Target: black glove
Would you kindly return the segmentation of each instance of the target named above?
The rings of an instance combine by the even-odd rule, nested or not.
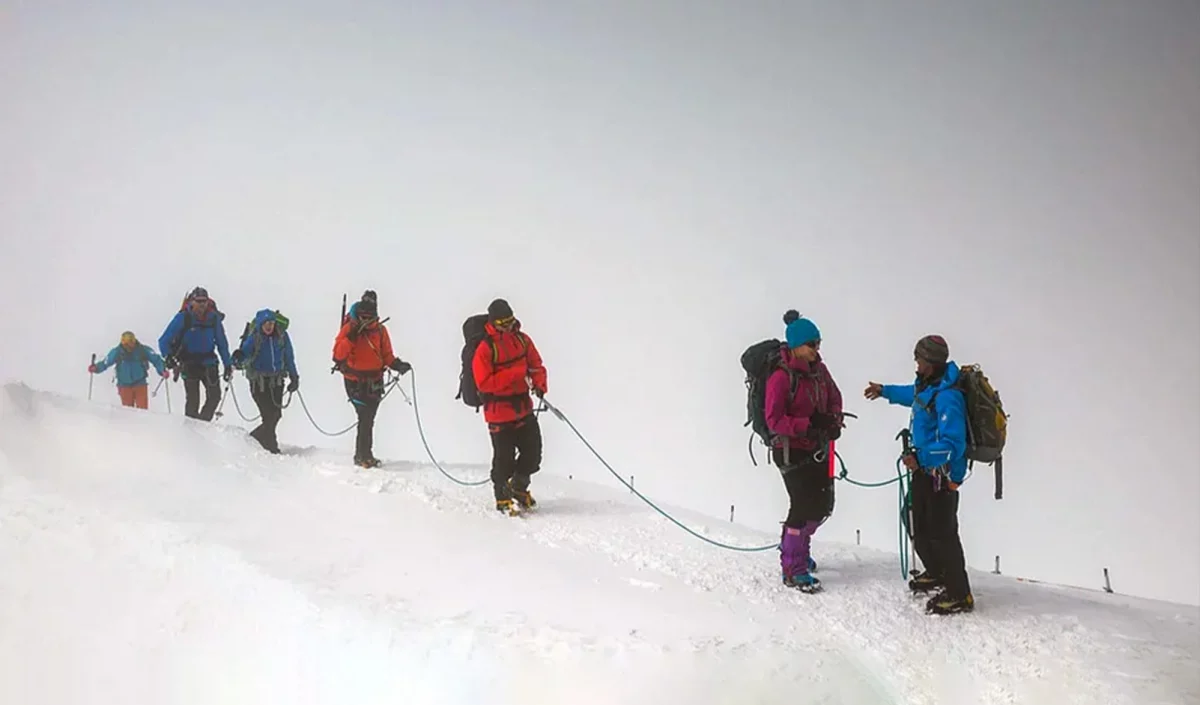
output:
[[[244,355],[241,349],[239,348],[232,353],[231,357],[231,361],[234,367],[241,367],[244,361]]]
[[[287,387],[286,391],[290,393],[296,392],[299,388],[299,380],[298,376],[293,376],[295,377],[291,377],[289,385]]]
[[[178,366],[178,362],[174,355],[168,355],[164,360],[164,368],[169,369],[174,369]]]
[[[225,382],[230,382],[234,374],[234,368],[226,365],[224,372],[223,378]]]
[[[822,434],[830,440],[837,440],[841,434],[841,423],[840,415],[836,415],[820,412],[816,412],[810,416],[810,428],[815,431]]]
[[[810,427],[816,429],[828,429],[840,426],[840,420],[834,415],[821,412],[815,412],[810,417]]]
[[[411,364],[404,361],[399,358],[395,358],[389,367],[402,375],[408,373],[412,368]]]

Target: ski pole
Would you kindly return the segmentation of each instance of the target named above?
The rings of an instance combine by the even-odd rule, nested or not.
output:
[[[94,378],[94,373],[89,368],[89,381],[88,400],[91,401],[92,397],[93,384]],[[91,367],[94,367],[96,359],[96,354],[92,352],[91,357]]]

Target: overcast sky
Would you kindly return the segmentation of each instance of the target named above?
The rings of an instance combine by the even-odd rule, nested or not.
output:
[[[907,411],[861,399],[867,381],[910,382],[913,342],[926,332],[946,335],[956,361],[982,363],[1012,413],[1004,500],[992,500],[991,469],[979,467],[964,488],[960,519],[970,565],[988,571],[999,554],[1005,573],[1099,588],[1106,566],[1118,592],[1200,603],[1200,81],[1200,6],[1192,2],[921,3],[645,2],[56,2],[0,3],[0,331],[0,378],[74,396],[86,396],[88,354],[106,352],[127,327],[153,345],[190,287],[204,285],[225,312],[231,339],[259,307],[281,308],[290,317],[305,398],[321,426],[337,431],[354,420],[339,380],[328,373],[341,296],[376,288],[398,352],[413,363],[430,444],[445,460],[487,462],[491,453],[482,419],[455,400],[463,318],[506,296],[547,360],[551,397],[613,465],[654,498],[723,516],[736,503],[738,520],[775,533],[787,501],[776,469],[749,464],[741,351],[753,341],[783,335],[781,313],[792,306],[811,316],[824,333],[823,353],[857,420],[839,444],[854,477],[878,481],[891,472]],[[895,550],[896,490],[838,487],[837,512],[817,536]],[[545,472],[615,483],[564,426],[546,418]],[[423,457],[410,407],[394,396],[379,414],[376,452],[384,458]],[[280,426],[281,442],[352,449],[352,435],[331,439],[316,433],[295,403]],[[96,380],[95,401],[118,403],[108,374]]]

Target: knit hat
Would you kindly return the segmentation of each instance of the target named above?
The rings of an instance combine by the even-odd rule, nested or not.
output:
[[[795,348],[811,342],[820,340],[821,336],[817,327],[811,320],[804,318],[797,318],[788,324],[786,330],[786,341],[789,348]]]
[[[355,305],[355,315],[362,316],[376,317],[378,313],[376,297],[372,296],[365,296]]]
[[[932,364],[938,365],[947,363],[949,356],[948,344],[944,338],[938,335],[927,335],[918,341],[914,349],[914,353],[915,357],[926,361]]]
[[[498,298],[489,304],[487,312],[490,321],[502,320],[514,316],[512,308],[506,300]]]

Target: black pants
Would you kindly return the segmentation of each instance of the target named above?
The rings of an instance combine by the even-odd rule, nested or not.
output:
[[[251,436],[258,440],[264,449],[274,453],[280,453],[276,432],[277,426],[282,417],[282,401],[284,389],[284,385],[282,377],[253,378],[250,382],[251,395],[261,415],[260,425],[250,432]]]
[[[181,372],[184,381],[185,395],[185,416],[211,422],[221,397],[220,375],[216,364],[208,365],[201,363],[184,363]],[[205,402],[202,410],[200,406],[200,391],[202,384],[205,391]]]
[[[532,475],[539,471],[542,458],[542,437],[537,416],[532,413],[515,422],[499,425],[490,429],[493,452],[491,475],[496,500],[512,499],[507,480],[512,479],[512,489],[523,492],[528,490]]]
[[[958,517],[959,493],[944,487],[936,492],[933,478],[925,472],[914,472],[911,481],[911,497],[913,544],[916,552],[927,572],[942,579],[945,590],[953,597],[963,597],[971,592],[966,570],[964,553],[959,534]]]
[[[373,459],[373,428],[377,412],[382,399],[384,385],[381,377],[377,379],[345,379],[346,392],[355,410],[358,420],[356,440],[355,461]]]
[[[834,480],[829,475],[829,460],[816,461],[810,452],[797,449],[789,450],[789,462],[785,463],[783,450],[775,447],[772,451],[772,460],[781,473],[789,499],[789,511],[784,523],[786,527],[801,528],[808,521],[822,522],[832,515],[834,504]]]

